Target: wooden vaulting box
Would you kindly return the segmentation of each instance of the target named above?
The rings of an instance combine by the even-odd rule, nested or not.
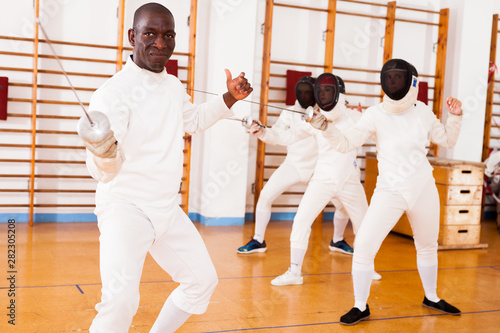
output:
[[[439,158],[429,157],[429,161],[434,169],[433,173],[440,198],[440,231],[438,241],[439,249],[482,248],[487,247],[487,244],[480,244],[481,201],[482,201],[483,178],[485,165],[481,163],[469,162]],[[376,153],[366,152],[365,191],[369,202],[376,185],[376,180],[378,173]],[[405,213],[391,231],[410,236],[414,236]]]

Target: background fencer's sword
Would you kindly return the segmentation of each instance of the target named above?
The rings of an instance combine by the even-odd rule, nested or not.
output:
[[[303,115],[306,114],[304,111],[300,111],[282,107],[277,106],[268,104],[261,103],[243,99],[245,100],[239,100],[243,102],[259,105],[261,106],[265,106],[277,109],[288,111],[301,114]],[[190,90],[196,92],[204,93],[206,94],[218,96],[219,94],[208,92],[201,90],[186,88],[186,90]]]
[[[254,122],[251,116],[245,116],[241,119],[235,118],[223,118],[229,120],[237,121],[241,122],[244,127],[249,128],[252,124]],[[268,127],[257,122],[255,122],[257,125],[263,128],[267,128]]]
[[[243,102],[254,104],[261,106],[265,106],[277,109],[288,111],[295,113],[301,114],[303,119],[307,122],[311,120],[314,114],[314,110],[310,107],[303,111],[295,110],[281,107],[273,105],[267,104],[246,100],[240,100]],[[225,119],[242,121],[243,127],[249,128],[252,122],[251,116],[247,116],[242,119],[229,118],[225,118]],[[201,90],[186,88],[186,90],[191,90],[191,91],[204,93],[210,95],[214,95],[216,96],[220,94],[208,92]],[[256,123],[261,127],[265,128],[266,126]],[[332,121],[327,120],[328,123]],[[250,122],[247,120],[250,119]]]
[[[62,63],[57,55],[53,46],[46,32],[38,17],[36,21],[40,28],[62,72],[65,77],[85,115],[79,120],[77,128],[78,134],[87,141],[92,142],[98,142],[105,138],[110,133],[110,122],[106,115],[102,112],[96,111],[87,112],[76,91],[69,78],[69,76],[64,69]]]

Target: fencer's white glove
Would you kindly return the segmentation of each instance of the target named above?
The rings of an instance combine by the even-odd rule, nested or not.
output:
[[[266,128],[262,126],[261,122],[257,120],[253,120],[251,125],[249,128],[249,132],[259,138],[263,137],[266,131]]]
[[[115,158],[117,153],[117,141],[114,136],[114,132],[111,130],[109,134],[102,140],[98,142],[92,143],[87,141],[83,139],[83,143],[90,152],[96,156],[100,158]]]
[[[312,126],[317,129],[324,131],[328,128],[328,123],[326,118],[323,114],[318,111],[320,110],[315,110],[314,114],[310,121],[311,126]]]

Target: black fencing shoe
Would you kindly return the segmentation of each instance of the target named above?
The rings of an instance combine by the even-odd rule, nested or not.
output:
[[[347,313],[340,318],[340,324],[345,325],[354,325],[363,320],[367,320],[370,316],[370,313],[368,304],[367,303],[365,311],[361,311],[361,310],[355,307],[354,307]]]
[[[424,297],[423,306],[440,311],[447,314],[456,315],[460,315],[461,311],[455,307],[451,305],[445,301],[441,299],[439,302],[433,302]]]

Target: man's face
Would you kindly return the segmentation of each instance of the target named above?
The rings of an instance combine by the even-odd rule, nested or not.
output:
[[[302,106],[312,106],[315,104],[314,97],[314,93],[312,87],[307,84],[300,84],[298,87],[298,94],[297,98]]]
[[[406,79],[405,72],[400,70],[389,70],[385,75],[385,84],[389,90],[390,93],[394,93],[404,88],[406,83]]]
[[[173,52],[175,47],[175,25],[174,18],[167,13],[151,12],[144,12],[136,23],[134,29],[129,29],[129,39],[130,43],[133,47],[133,61],[140,67],[147,70],[158,73],[162,71]]]

